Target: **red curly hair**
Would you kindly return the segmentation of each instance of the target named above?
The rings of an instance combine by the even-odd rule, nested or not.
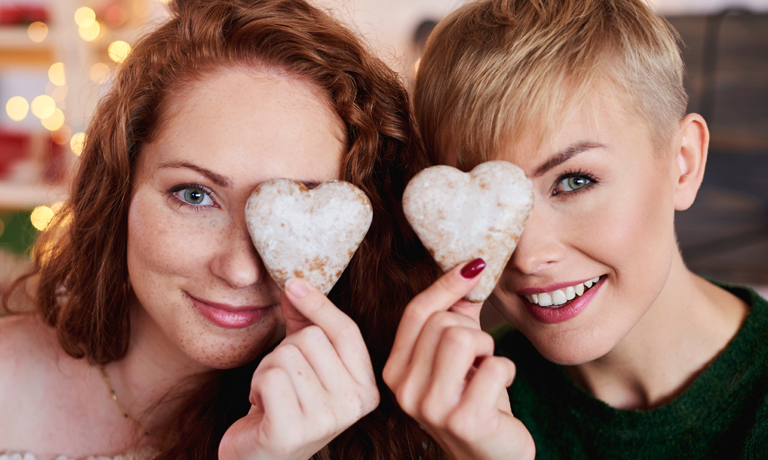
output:
[[[418,458],[443,455],[416,423],[400,411],[380,377],[405,303],[440,274],[404,219],[400,204],[403,189],[412,175],[429,165],[412,123],[407,95],[396,74],[368,52],[355,35],[325,13],[300,0],[176,0],[170,4],[173,17],[138,42],[117,73],[111,89],[99,103],[88,128],[86,144],[71,189],[71,196],[51,228],[41,235],[36,246],[34,271],[13,283],[16,289],[31,279],[36,282],[35,303],[45,322],[57,330],[59,343],[69,355],[102,365],[122,358],[127,350],[130,334],[128,270],[126,263],[127,220],[134,167],[143,146],[158,136],[166,106],[185,81],[200,79],[222,67],[257,66],[277,69],[323,89],[346,128],[347,148],[341,162],[341,179],[355,184],[369,196],[374,212],[372,227],[329,298],[359,324],[372,356],[382,397],[379,408],[334,440],[316,457],[353,459]],[[257,360],[246,366],[201,376],[194,390],[186,395],[172,426],[168,426],[158,459],[217,458],[218,443],[228,427],[249,411],[248,392]]]

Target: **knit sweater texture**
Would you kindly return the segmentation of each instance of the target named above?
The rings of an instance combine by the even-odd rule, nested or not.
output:
[[[496,331],[496,354],[509,357],[517,365],[517,376],[509,391],[513,414],[523,422],[535,439],[537,460],[570,459],[768,459],[768,303],[749,288],[722,286],[751,305],[750,311],[738,333],[716,359],[703,371],[683,393],[666,405],[647,411],[615,409],[585,392],[567,375],[563,367],[547,361],[520,332],[508,326]]]

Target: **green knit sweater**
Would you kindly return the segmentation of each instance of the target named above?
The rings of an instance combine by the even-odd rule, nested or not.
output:
[[[496,332],[496,354],[509,357],[517,366],[517,377],[509,390],[513,413],[526,425],[535,440],[538,459],[768,459],[768,302],[749,289],[728,287],[730,291],[747,302],[752,307],[741,329],[723,352],[692,384],[686,391],[667,405],[648,411],[618,410],[591,396],[575,384],[562,367],[545,360],[521,333],[508,327]]]

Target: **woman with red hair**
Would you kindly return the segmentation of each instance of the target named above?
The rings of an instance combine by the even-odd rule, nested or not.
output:
[[[34,271],[18,281],[5,299],[6,308],[20,310],[22,302],[30,302],[35,314],[16,314],[0,322],[0,458],[16,453],[48,457],[129,456],[158,459],[407,458],[427,455],[433,446],[420,428],[399,410],[383,387],[379,376],[405,303],[428,284],[435,270],[404,220],[399,203],[407,179],[427,164],[412,130],[407,96],[394,73],[366,51],[355,36],[328,15],[299,0],[230,0],[213,2],[176,0],[171,4],[172,18],[134,45],[92,118],[70,197],[58,219],[37,241]],[[369,196],[374,213],[372,226],[355,256],[327,298],[302,280],[289,280],[284,292],[271,280],[246,231],[244,205],[256,185],[273,178],[292,178],[312,186],[335,178],[353,183]],[[422,266],[425,276],[406,275],[403,267]]]

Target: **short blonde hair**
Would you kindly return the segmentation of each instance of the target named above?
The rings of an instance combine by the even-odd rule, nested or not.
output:
[[[508,143],[531,133],[539,135],[539,143],[547,136],[573,102],[579,100],[599,83],[607,82],[613,86],[629,113],[647,125],[657,151],[667,145],[686,111],[687,97],[683,85],[684,67],[677,43],[679,37],[669,24],[640,0],[481,0],[461,7],[439,23],[430,37],[418,70],[414,92],[415,114],[427,148],[434,162],[454,164],[464,170],[497,156]]]

